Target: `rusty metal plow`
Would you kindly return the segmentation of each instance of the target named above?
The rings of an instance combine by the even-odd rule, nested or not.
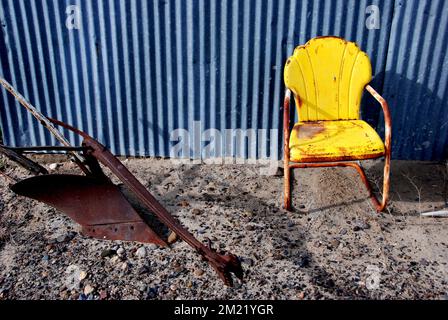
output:
[[[43,147],[13,148],[0,146],[0,153],[30,171],[36,176],[11,184],[10,189],[17,194],[43,202],[63,212],[82,226],[82,234],[100,239],[132,241],[147,243],[154,243],[161,246],[168,246],[160,230],[156,232],[152,227],[155,214],[158,221],[175,233],[183,240],[196,250],[215,270],[226,285],[233,286],[233,274],[242,281],[243,271],[239,259],[231,253],[219,253],[212,249],[210,243],[206,246],[198,240],[175,219],[110,151],[100,143],[85,133],[69,125],[57,120],[44,117],[4,80],[0,78],[0,84],[4,85],[18,100],[29,111],[63,143],[63,147]],[[49,152],[47,151],[68,153],[72,154],[74,161],[86,175],[49,174],[45,168],[28,158],[24,154],[34,152]],[[136,210],[129,197],[104,174],[100,164],[108,168],[137,199],[139,203],[149,210],[153,215],[149,216]],[[61,126],[83,137],[82,147],[72,147],[54,126]]]

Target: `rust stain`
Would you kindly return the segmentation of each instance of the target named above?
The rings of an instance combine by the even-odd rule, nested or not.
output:
[[[293,129],[294,133],[298,136],[299,139],[309,140],[318,135],[321,134],[326,131],[325,127],[322,123],[316,122],[311,125],[307,124],[308,125],[296,126]]]
[[[343,156],[347,156],[350,155],[350,152],[346,147],[340,146],[338,148],[339,152],[340,151]]]
[[[297,100],[298,108],[301,109],[303,105],[303,103],[300,97],[301,96],[297,96]]]

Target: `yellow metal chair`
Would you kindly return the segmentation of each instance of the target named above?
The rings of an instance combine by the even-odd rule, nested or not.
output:
[[[372,77],[371,65],[367,54],[360,50],[355,43],[336,37],[317,37],[296,48],[292,56],[287,60],[284,71],[284,79],[287,89],[284,102],[284,205],[286,210],[291,210],[291,169],[297,168],[347,166],[355,168],[360,175],[378,212],[384,211],[388,200],[391,145],[391,119],[387,102],[368,84]],[[374,129],[360,118],[360,104],[364,87],[380,103],[384,113],[385,125],[385,139],[384,143]],[[362,167],[358,164],[358,160],[378,158],[385,156],[385,161],[382,200],[376,198]],[[289,124],[291,91],[293,94],[298,114],[299,122],[295,124],[291,132]]]

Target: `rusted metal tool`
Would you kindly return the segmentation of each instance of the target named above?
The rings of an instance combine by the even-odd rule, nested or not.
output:
[[[103,172],[100,163],[110,169],[137,198],[139,202],[158,218],[158,220],[191,246],[212,266],[226,285],[233,286],[233,274],[242,281],[243,271],[239,259],[231,253],[219,253],[212,249],[210,241],[207,246],[198,240],[175,219],[110,151],[100,143],[82,131],[60,121],[44,117],[7,83],[0,81],[30,112],[62,142],[64,146],[49,147],[45,146],[18,148],[2,147],[0,151],[11,160],[20,164],[36,176],[18,182],[10,186],[11,190],[16,193],[45,203],[65,213],[82,226],[82,234],[101,239],[120,240],[156,243],[161,246],[168,246],[162,234],[153,230],[150,220],[154,218],[140,212],[135,207],[125,196],[121,191]],[[72,153],[75,162],[86,175],[50,174],[40,165],[24,156],[25,153],[46,151]],[[79,135],[84,139],[81,147],[72,147],[53,125],[58,125]]]

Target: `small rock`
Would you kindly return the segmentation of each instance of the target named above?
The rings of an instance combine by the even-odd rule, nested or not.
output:
[[[302,268],[305,268],[309,266],[310,262],[310,257],[308,255],[304,254],[303,254],[299,256],[295,262],[295,264]]]
[[[138,274],[140,275],[150,273],[151,270],[149,266],[145,265],[141,266],[137,271]]]
[[[429,261],[423,258],[420,260],[420,264],[422,264],[424,266],[428,266],[429,265]]]
[[[99,293],[100,299],[103,300],[107,298],[108,296],[107,291],[105,290],[101,290]]]
[[[111,249],[106,249],[101,252],[101,256],[102,258],[114,256],[114,255],[118,253],[115,250]]]
[[[147,245],[147,249],[151,250],[155,250],[159,247],[155,244],[152,243]]]
[[[340,235],[344,235],[347,234],[347,229],[346,228],[342,228],[339,233]]]
[[[74,235],[75,234],[70,233],[70,234],[61,235],[56,238],[56,241],[59,243],[67,242],[73,239]]]
[[[140,258],[144,258],[146,255],[146,249],[144,247],[140,247],[135,253],[136,256]]]
[[[253,217],[253,215],[254,215],[252,211],[247,210],[243,212],[243,215],[246,217]]]
[[[180,206],[186,208],[184,207],[188,207],[191,205],[186,201],[184,200],[180,202],[179,205]]]
[[[190,281],[189,280],[186,284],[187,289],[188,288],[192,288],[193,287],[193,283]]]
[[[86,272],[82,270],[81,270],[79,274],[78,278],[80,281],[84,280],[87,276],[87,272]]]
[[[176,262],[173,262],[172,267],[175,272],[179,272],[183,271],[184,268],[182,266],[178,261],[174,261]]]
[[[201,210],[196,208],[194,209],[190,212],[194,215],[200,215],[201,214]]]
[[[87,296],[82,293],[81,293],[78,298],[78,300],[87,300]]]
[[[157,287],[151,288],[153,287],[149,287],[147,290],[146,295],[148,300],[149,299],[155,299],[158,295],[158,289]]]
[[[367,222],[359,220],[358,220],[354,222],[354,224],[353,231],[357,231],[369,229],[370,227],[370,226]]]
[[[172,291],[176,291],[177,290],[177,286],[174,284],[173,283],[170,287],[171,292]]]
[[[204,273],[204,271],[200,269],[195,269],[194,271],[194,275],[197,277],[201,277]]]
[[[338,239],[332,239],[330,242],[331,247],[336,248],[339,246],[340,242]]]
[[[254,264],[254,263],[253,259],[249,258],[242,257],[244,258],[240,258],[241,263],[245,264],[249,266],[253,266]]]
[[[127,271],[129,267],[127,262],[123,262],[120,267],[121,270],[123,271]]]
[[[53,163],[49,165],[49,169],[52,170],[56,170],[58,168],[59,164],[57,163]]]
[[[302,292],[300,292],[297,294],[297,298],[300,300],[303,300],[305,296],[305,294],[302,290]]]
[[[94,290],[94,289],[91,285],[87,284],[84,288],[84,292],[83,290],[85,296],[87,296],[93,292]]]
[[[175,242],[176,242],[177,238],[177,234],[175,232],[171,232],[168,238],[168,243],[171,244]]]
[[[118,262],[119,260],[120,262],[120,257],[119,259],[118,255],[114,255],[110,260],[110,262],[114,264]]]
[[[125,249],[121,247],[117,250],[117,255],[119,256],[123,256],[125,252]]]
[[[63,300],[67,300],[69,298],[69,294],[68,291],[65,290],[60,293],[60,298]]]

